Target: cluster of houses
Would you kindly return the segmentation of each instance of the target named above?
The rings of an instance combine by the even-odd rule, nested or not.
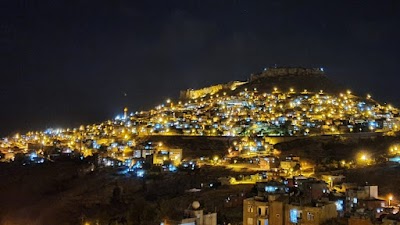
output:
[[[283,92],[276,89],[271,93],[260,93],[255,90],[247,90],[231,96],[218,94],[192,100],[185,103],[180,102],[174,103],[169,101],[149,111],[132,114],[129,118],[129,123],[133,126],[133,134],[144,135],[194,135],[217,136],[264,135],[274,136],[291,135],[334,134],[361,132],[386,131],[398,128],[398,110],[389,105],[381,105],[369,97],[361,98],[350,93],[335,95],[326,94],[322,91],[318,93],[306,91],[296,92],[292,89],[287,92]],[[124,122],[124,117],[118,117],[119,121]]]
[[[379,224],[390,225],[399,224],[398,207],[390,205],[390,200],[378,198],[378,186],[373,186],[369,185],[359,186],[352,184],[341,183],[343,189],[339,192],[330,187],[331,185],[324,181],[300,176],[296,176],[290,179],[286,179],[279,181],[274,181],[260,182],[256,184],[257,190],[257,196],[243,200],[243,225],[292,225],[296,224],[319,225],[326,223],[330,220],[334,224],[344,221],[349,225],[370,225]],[[329,177],[331,182],[341,177],[335,176]]]

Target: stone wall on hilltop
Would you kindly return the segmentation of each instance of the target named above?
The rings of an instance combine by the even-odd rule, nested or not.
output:
[[[238,87],[242,85],[247,83],[248,82],[235,81],[224,84],[219,84],[199,89],[188,89],[184,91],[181,91],[180,96],[181,99],[195,99],[204,97],[208,95],[212,95],[217,93],[221,91],[222,90],[234,90]]]
[[[310,76],[325,76],[325,74],[323,70],[323,68],[312,68],[292,67],[281,67],[279,68],[266,68],[262,73],[256,74],[252,74],[250,78],[250,82],[260,78],[267,77],[284,77],[282,76],[289,77]]]
[[[263,89],[260,83],[265,83],[264,86],[277,85],[278,87],[280,82],[283,85],[285,85],[282,80],[287,80],[284,82],[290,82],[291,78],[295,82],[299,83],[299,78],[301,84],[305,80],[317,80],[321,78],[326,78],[323,68],[314,68],[292,67],[279,67],[275,68],[266,68],[263,72],[256,74],[251,74],[249,81],[234,81],[224,84],[219,84],[199,89],[188,89],[180,92],[180,99],[195,99],[202,98],[208,95],[213,95],[220,92],[225,91],[229,92],[237,89],[240,90],[244,88],[253,88],[257,87],[259,90]],[[317,81],[315,85],[320,85],[322,89],[326,88],[323,83]],[[306,88],[311,85],[302,85]]]

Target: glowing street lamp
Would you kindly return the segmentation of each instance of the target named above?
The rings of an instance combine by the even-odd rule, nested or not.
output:
[[[371,155],[370,157],[369,153],[365,152],[362,152],[358,154],[357,159],[358,163],[361,165],[369,165],[371,162]]]
[[[366,161],[367,160],[367,156],[364,154],[359,158],[363,161]]]
[[[388,200],[388,205],[391,206],[391,201],[393,200],[393,196],[391,195],[389,195]]]

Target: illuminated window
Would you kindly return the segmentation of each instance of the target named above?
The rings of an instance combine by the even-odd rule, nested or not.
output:
[[[270,193],[274,192],[279,188],[271,186],[266,186],[265,189],[266,192]]]
[[[298,222],[298,218],[297,216],[298,212],[297,209],[291,209],[290,212],[290,220],[292,223],[296,223]]]
[[[307,215],[307,220],[312,221],[314,220],[314,215],[312,213],[308,212]]]
[[[335,201],[337,202],[335,203],[337,211],[343,211],[343,204],[344,204],[343,200],[337,200],[339,201]]]
[[[269,225],[268,220],[268,219],[263,220],[265,219],[261,219],[258,221],[258,225]]]
[[[250,205],[248,207],[248,212],[252,212],[251,213],[255,210],[253,210],[253,207],[254,206]]]

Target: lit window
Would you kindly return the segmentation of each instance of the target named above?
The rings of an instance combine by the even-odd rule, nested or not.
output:
[[[343,200],[337,200],[339,201],[335,201],[337,202],[335,203],[337,211],[343,211],[343,204],[344,204]]]
[[[312,213],[308,212],[307,215],[307,220],[312,221],[314,220],[314,215]]]
[[[250,205],[248,207],[248,212],[253,212],[253,207],[254,206]]]
[[[293,223],[297,223],[298,221],[298,216],[297,218],[298,211],[295,209],[291,209],[290,212],[290,221]]]

